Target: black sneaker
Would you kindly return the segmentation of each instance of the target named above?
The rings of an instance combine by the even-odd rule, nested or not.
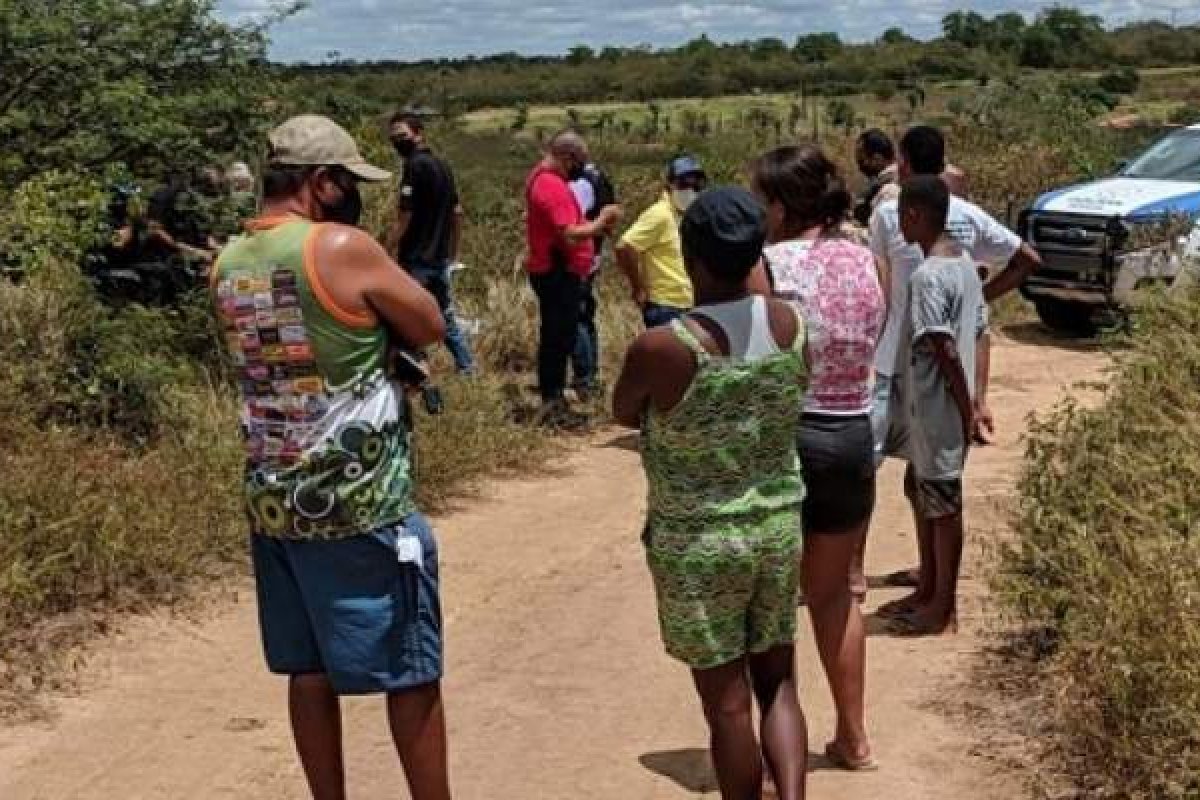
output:
[[[589,419],[586,415],[576,412],[569,408],[564,397],[544,402],[535,419],[535,424],[554,430],[570,431],[579,430],[588,426]]]

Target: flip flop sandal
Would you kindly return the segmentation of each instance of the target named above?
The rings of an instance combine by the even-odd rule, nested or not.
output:
[[[881,582],[884,587],[891,588],[915,588],[918,584],[918,578],[917,571],[913,569],[906,569],[891,573],[883,577]]]
[[[890,634],[901,637],[939,636],[944,634],[957,632],[957,623],[952,623],[941,629],[932,628],[918,623],[912,615],[912,611],[907,614],[902,614],[888,619],[887,629]]]
[[[914,609],[913,605],[902,599],[897,599],[881,605],[875,612],[875,616],[882,618],[892,618],[902,616],[911,613]]]
[[[912,610],[897,614],[887,619],[886,629],[889,634],[900,637],[915,637],[925,635],[930,632],[924,630],[923,627],[918,625],[910,615]]]
[[[873,772],[879,769],[878,765],[870,755],[864,759],[855,759],[847,756],[835,743],[831,742],[825,747],[825,757],[833,766],[844,771],[857,772]]]

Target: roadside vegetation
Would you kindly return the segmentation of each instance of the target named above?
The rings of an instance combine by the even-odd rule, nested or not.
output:
[[[1200,482],[1200,398],[1195,390],[1200,378],[1200,293],[1192,293],[1146,310],[1119,360],[1102,402],[1093,409],[1070,403],[1033,422],[1015,523],[1016,539],[1005,549],[995,587],[1016,629],[1013,665],[1027,677],[1027,687],[1042,699],[1029,722],[1079,797],[1188,800],[1200,797],[1200,514],[1195,488]],[[1044,787],[1051,796],[1066,797],[1060,781]]]

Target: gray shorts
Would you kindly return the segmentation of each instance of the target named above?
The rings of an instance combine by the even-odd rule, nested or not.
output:
[[[959,514],[963,512],[963,485],[961,477],[946,479],[923,479],[918,477],[910,463],[905,474],[905,493],[922,519],[935,520]]]

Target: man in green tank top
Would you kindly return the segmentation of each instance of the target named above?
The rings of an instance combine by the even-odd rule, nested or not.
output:
[[[238,378],[247,465],[245,487],[263,642],[269,669],[289,677],[289,703],[295,742],[315,800],[345,800],[339,695],[385,693],[393,736],[415,800],[449,800],[445,727],[440,690],[442,647],[436,542],[430,527],[414,506],[404,391],[384,372],[391,344],[420,348],[441,340],[445,327],[437,303],[357,224],[362,210],[358,182],[387,180],[390,174],[365,162],[351,135],[327,118],[301,115],[271,132],[269,161],[263,179],[263,212],[223,251],[212,272],[212,288],[228,354]]]

